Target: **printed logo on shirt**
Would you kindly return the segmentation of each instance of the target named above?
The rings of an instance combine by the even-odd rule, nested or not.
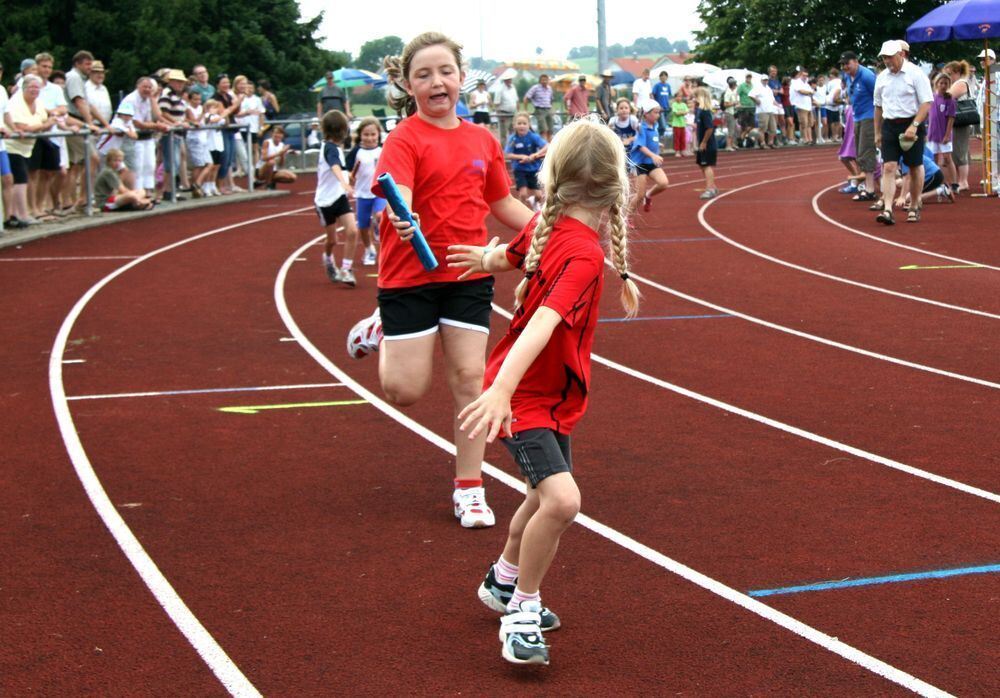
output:
[[[481,159],[473,159],[470,164],[465,170],[466,174],[481,176],[485,176],[486,170],[486,162]]]

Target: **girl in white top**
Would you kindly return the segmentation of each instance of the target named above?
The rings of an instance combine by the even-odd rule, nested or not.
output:
[[[97,150],[103,157],[112,149],[121,149],[125,138],[136,140],[138,136],[133,123],[134,105],[130,102],[123,101],[109,125],[110,133],[99,138]]]
[[[205,132],[210,163],[200,179],[196,182],[205,196],[220,196],[221,192],[217,187],[218,172],[221,164],[224,148],[223,134],[221,129],[225,124],[226,120],[222,113],[224,108],[221,102],[211,98],[203,105],[203,125],[211,128]]]
[[[188,157],[194,179],[192,186],[192,193],[197,199],[205,195],[202,186],[207,175],[206,170],[211,166],[212,161],[208,146],[208,132],[203,129],[205,122],[204,108],[201,102],[202,96],[199,91],[192,89],[187,89],[184,94],[186,109],[185,119],[192,129],[187,132],[185,137],[188,153]]]
[[[298,177],[292,172],[283,168],[285,157],[293,151],[288,144],[284,143],[285,131],[282,126],[276,126],[270,132],[270,137],[262,142],[260,159],[257,165],[257,176],[263,186],[269,189],[275,189],[277,183],[294,183]]]
[[[491,95],[487,90],[485,81],[480,80],[477,85],[476,89],[469,95],[469,107],[473,113],[473,122],[489,129],[490,121]]]
[[[314,197],[316,210],[326,234],[323,261],[329,280],[334,283],[343,283],[353,288],[357,284],[352,267],[358,239],[358,228],[348,198],[354,195],[354,190],[343,167],[343,158],[339,144],[344,142],[349,135],[349,123],[346,115],[338,110],[330,110],[323,115],[321,124],[324,140],[321,147],[317,169],[317,186]],[[337,265],[334,253],[338,227],[343,227],[345,234],[344,248],[341,264]]]
[[[381,137],[381,129],[378,120],[370,116],[362,120],[358,130],[360,146],[357,150],[351,176],[355,189],[357,220],[360,238],[365,249],[362,262],[367,267],[375,264],[377,255],[373,233],[379,229],[381,213],[385,208],[386,200],[375,195],[371,190],[378,158],[382,151],[380,143]]]

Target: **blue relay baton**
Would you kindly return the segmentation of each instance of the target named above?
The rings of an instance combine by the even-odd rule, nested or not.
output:
[[[418,224],[413,217],[390,173],[385,173],[376,178],[386,199],[396,216],[414,226],[414,233],[410,241],[419,259],[426,271],[432,271],[438,266],[438,262],[430,248]]]

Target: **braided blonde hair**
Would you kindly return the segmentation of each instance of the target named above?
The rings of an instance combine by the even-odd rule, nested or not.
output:
[[[610,262],[623,281],[621,301],[628,317],[637,314],[641,293],[628,274],[628,232],[627,219],[630,188],[620,139],[596,117],[577,119],[559,131],[549,146],[541,175],[545,188],[545,203],[537,221],[530,248],[524,260],[525,277],[515,290],[515,306],[520,306],[526,298],[528,282],[537,270],[541,257],[557,220],[567,207],[575,205],[590,209],[607,210],[607,218],[604,222],[610,242]]]
[[[383,67],[389,80],[386,95],[388,105],[399,114],[413,115],[416,111],[417,107],[415,99],[405,90],[405,83],[409,78],[410,66],[414,57],[420,50],[433,46],[440,45],[450,50],[455,58],[457,66],[461,69],[462,63],[462,46],[442,33],[436,32],[426,32],[417,36],[406,45],[401,56],[388,56],[383,59]]]

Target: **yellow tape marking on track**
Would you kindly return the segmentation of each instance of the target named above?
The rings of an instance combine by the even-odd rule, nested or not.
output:
[[[340,406],[367,404],[368,400],[345,400],[341,401],[335,401],[281,404],[252,406],[234,406],[217,408],[219,411],[236,414],[255,414],[260,411],[266,410],[289,409],[321,407]]]

